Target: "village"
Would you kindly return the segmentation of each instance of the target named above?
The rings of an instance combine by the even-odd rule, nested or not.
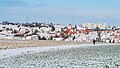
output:
[[[40,23],[32,23],[18,24],[10,23],[6,21],[6,22],[1,23],[0,26],[0,39],[4,39],[21,40],[47,40],[64,41],[71,41],[88,42],[92,42],[94,40],[98,41],[96,42],[112,43],[120,43],[120,27],[112,27],[108,26],[104,23],[100,23],[97,25],[98,24],[84,23],[83,22],[82,26],[69,24],[70,25],[64,25],[49,23],[50,24]]]

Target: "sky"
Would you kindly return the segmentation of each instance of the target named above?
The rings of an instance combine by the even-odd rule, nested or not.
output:
[[[4,21],[17,22],[23,22],[23,23],[27,22],[27,18],[28,20],[28,22],[40,22],[51,23],[66,24],[81,24],[86,22],[95,23],[105,22],[108,25],[120,26],[120,0],[1,0],[0,3],[0,22]]]

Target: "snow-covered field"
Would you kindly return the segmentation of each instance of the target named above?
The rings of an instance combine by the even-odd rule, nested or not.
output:
[[[3,50],[0,51],[0,68],[107,68],[104,66],[108,65],[111,68],[118,68],[116,67],[120,68],[119,64],[120,66],[120,47],[119,45],[107,44],[99,44],[95,45],[87,44],[84,44],[80,45],[74,45],[58,46],[54,46],[36,47],[15,49]]]

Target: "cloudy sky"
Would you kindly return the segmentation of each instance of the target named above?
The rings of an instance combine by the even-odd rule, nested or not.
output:
[[[0,3],[0,22],[3,21],[7,20],[11,22],[27,22],[26,16],[27,17],[28,15],[28,21],[31,22],[35,21],[40,22],[44,22],[44,20],[47,24],[49,22],[67,24],[80,24],[86,22],[97,23],[101,22],[105,22],[109,25],[119,25],[120,27],[120,0],[1,0]]]

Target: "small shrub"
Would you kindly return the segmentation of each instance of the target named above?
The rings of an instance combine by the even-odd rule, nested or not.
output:
[[[107,65],[104,66],[107,68],[109,68],[109,66]]]

